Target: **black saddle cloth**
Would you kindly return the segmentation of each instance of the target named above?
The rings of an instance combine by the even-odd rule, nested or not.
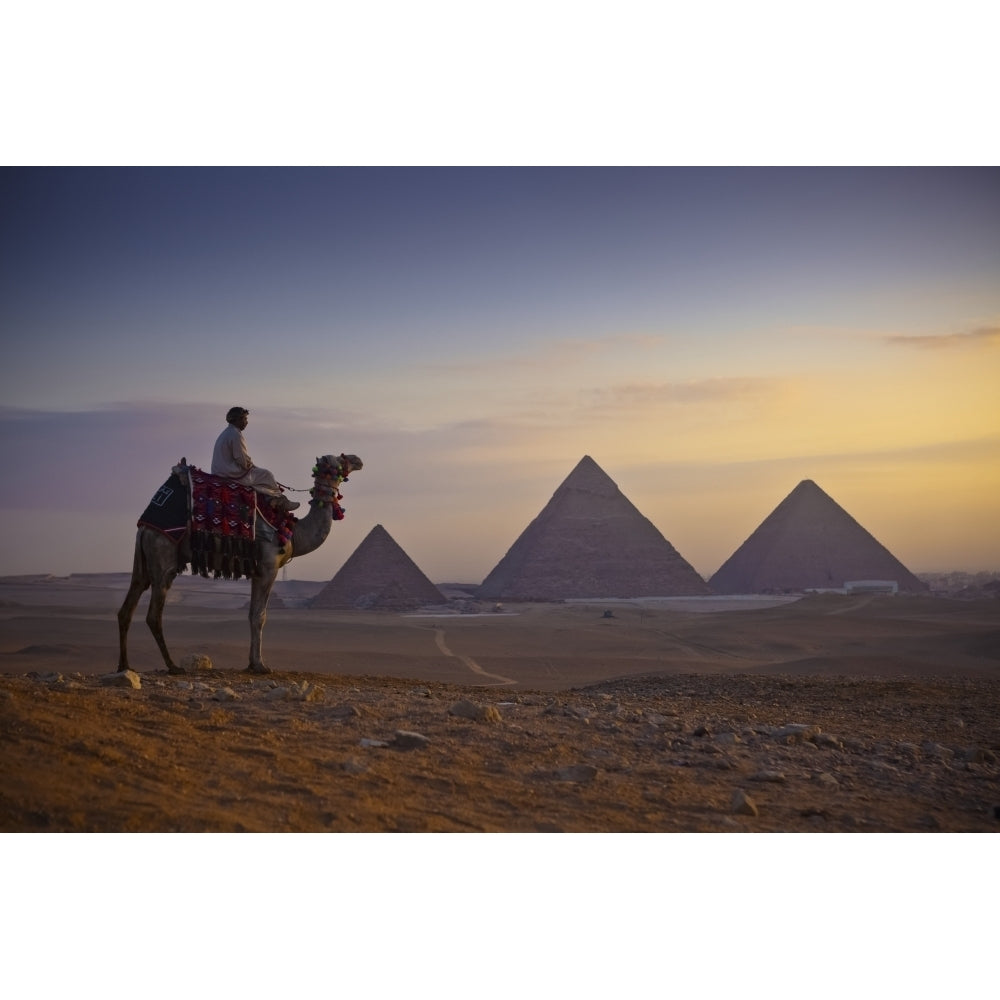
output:
[[[167,480],[157,491],[138,521],[138,526],[148,526],[172,535],[177,532],[187,531],[189,518],[188,499],[188,488],[175,473]]]

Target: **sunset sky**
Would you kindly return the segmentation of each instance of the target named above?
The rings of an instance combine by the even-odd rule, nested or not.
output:
[[[1000,169],[639,168],[61,169],[6,168],[0,171],[0,321],[3,333],[0,450],[7,484],[0,497],[11,531],[0,556],[0,574],[106,572],[130,569],[135,520],[181,455],[206,468],[229,406],[249,407],[248,449],[289,486],[305,490],[316,455],[355,451],[367,464],[344,488],[347,516],[321,550],[289,566],[290,578],[328,580],[375,524],[381,524],[434,581],[481,582],[584,454],[590,455],[699,573],[710,576],[801,479],[814,480],[913,571],[1000,570]]]

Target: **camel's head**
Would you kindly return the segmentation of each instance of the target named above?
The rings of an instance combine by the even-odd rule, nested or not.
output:
[[[332,506],[334,520],[343,519],[344,512],[337,502],[340,498],[339,484],[347,479],[349,474],[364,467],[362,461],[358,456],[342,454],[339,456],[327,455],[317,459],[314,469],[314,488],[310,491],[312,498],[310,505],[315,507]]]
[[[357,471],[363,468],[363,463],[359,456],[347,454],[336,455],[326,455],[316,459],[316,465],[313,472],[320,478],[330,478],[335,477],[346,480],[351,472]]]

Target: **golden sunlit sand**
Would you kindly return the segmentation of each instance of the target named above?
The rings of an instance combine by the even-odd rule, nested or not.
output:
[[[702,598],[514,605],[473,615],[334,612],[296,606],[320,586],[281,581],[264,632],[264,657],[274,675],[247,676],[246,587],[185,577],[175,583],[163,622],[175,661],[208,656],[213,669],[168,677],[139,609],[130,636],[130,658],[142,687],[109,687],[117,661],[116,612],[126,577],[0,580],[0,709],[6,741],[0,824],[4,830],[625,831],[997,830],[1000,801],[1000,604],[918,597]]]

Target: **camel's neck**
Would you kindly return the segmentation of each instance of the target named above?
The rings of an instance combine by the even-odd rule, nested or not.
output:
[[[308,554],[323,544],[330,532],[333,520],[344,515],[337,502],[339,498],[339,485],[344,479],[349,468],[346,464],[347,459],[342,455],[339,462],[334,461],[330,455],[318,460],[314,472],[314,483],[309,513],[295,524],[292,539],[292,555],[297,556]]]
[[[327,538],[330,532],[333,520],[333,508],[328,504],[311,506],[307,515],[295,523],[292,538],[292,555],[301,556],[312,552],[321,546]]]

